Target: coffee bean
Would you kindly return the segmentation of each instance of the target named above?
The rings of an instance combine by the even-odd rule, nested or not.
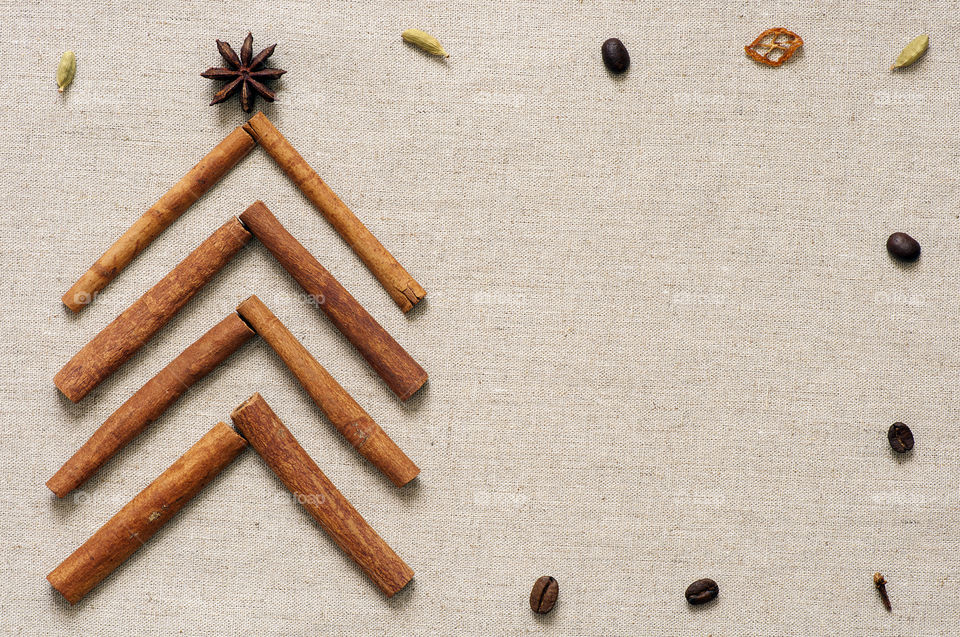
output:
[[[610,38],[603,43],[601,49],[603,61],[605,65],[612,73],[619,74],[625,72],[630,64],[630,59],[629,54],[626,48],[620,40],[616,38]]]
[[[711,601],[717,597],[719,593],[719,589],[717,584],[714,580],[707,578],[696,580],[696,581],[689,585],[685,592],[686,600],[693,605],[700,605]]]
[[[909,427],[905,424],[901,422],[896,422],[888,429],[888,440],[891,447],[896,453],[904,453],[914,448],[914,437]]]
[[[920,243],[906,233],[900,232],[896,232],[890,235],[886,243],[887,250],[892,256],[901,261],[910,262],[916,261],[920,257],[921,249]]]
[[[554,607],[556,603],[558,595],[558,583],[553,577],[547,576],[541,576],[535,583],[532,589],[529,600],[531,609],[536,613],[543,614],[549,613]]]

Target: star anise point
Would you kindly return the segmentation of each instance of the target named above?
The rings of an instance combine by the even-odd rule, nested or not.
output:
[[[277,45],[273,44],[253,57],[252,53],[253,37],[251,32],[247,33],[238,55],[228,43],[216,40],[217,47],[228,67],[212,67],[201,73],[201,77],[229,82],[215,94],[211,105],[223,102],[239,90],[241,107],[246,112],[252,112],[256,94],[267,101],[274,102],[276,93],[262,83],[277,79],[287,71],[275,68],[262,68],[264,63],[273,53]]]

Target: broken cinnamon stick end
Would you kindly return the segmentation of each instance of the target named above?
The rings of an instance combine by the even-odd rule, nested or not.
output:
[[[256,331],[239,313],[235,312],[228,318],[235,321],[238,319],[243,324],[244,330],[245,338],[244,342],[257,335]]]
[[[398,397],[401,401],[405,401],[412,397],[416,393],[424,386],[428,379],[427,373],[421,368],[420,370],[421,374],[411,379],[401,391],[396,393]]]
[[[69,378],[70,372],[68,369],[69,363],[54,376],[54,383],[58,390],[73,403],[77,403],[85,396],[87,392],[82,390],[79,384],[74,382]]]
[[[262,200],[258,200],[252,204],[242,213],[238,217],[241,223],[251,232],[247,223],[251,215],[264,214],[264,212],[273,216]]]
[[[78,296],[71,287],[61,298],[62,303],[69,309],[76,314],[78,313],[89,304],[89,300],[82,302],[78,302],[77,298]]]
[[[256,333],[256,330],[245,315],[244,308],[254,308],[259,309],[265,306],[261,300],[255,295],[251,295],[245,299],[235,307],[236,312],[245,323]]]
[[[45,483],[50,490],[58,498],[62,498],[68,494],[71,490],[69,485],[71,481],[68,477],[61,475],[61,471],[59,471]]]
[[[258,144],[260,141],[260,136],[257,129],[265,125],[272,125],[262,111],[258,111],[255,115],[250,118],[247,122],[242,125],[242,127]]]
[[[265,126],[269,126],[271,128],[275,128],[262,111],[259,111],[249,119],[243,126],[244,130],[256,141],[260,141],[259,129]]]
[[[363,448],[364,453],[371,462],[380,468],[396,487],[404,487],[420,474],[420,468],[412,462],[382,430],[376,430],[367,440]]]
[[[401,310],[405,313],[409,312],[415,305],[425,297],[426,292],[415,280],[411,279],[407,288],[403,289],[401,292],[403,298],[403,302],[401,304]]]
[[[76,604],[82,597],[82,595],[72,594],[70,593],[71,589],[67,586],[67,582],[61,579],[57,571],[52,571],[46,578],[53,588],[58,592],[72,605]]]
[[[406,570],[398,584],[398,585],[389,589],[383,589],[386,597],[390,598],[392,597],[406,586],[414,578],[414,571],[407,566]]]
[[[266,403],[258,392],[255,393],[234,409],[231,413],[231,418],[236,424],[237,416],[247,408],[254,403]],[[238,431],[239,435],[243,436],[242,432]]]

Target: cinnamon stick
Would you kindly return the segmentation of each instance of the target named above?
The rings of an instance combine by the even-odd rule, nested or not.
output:
[[[234,410],[231,417],[238,430],[337,545],[348,554],[389,598],[405,586],[414,575],[412,569],[390,548],[323,473],[261,396],[258,392]]]
[[[136,392],[105,421],[83,445],[46,483],[49,489],[60,498],[84,483],[111,458],[155,420],[193,385],[256,334],[236,313],[232,313],[187,348]]]
[[[62,302],[74,312],[78,312],[91,302],[100,291],[150,243],[252,150],[256,143],[243,127],[238,127],[205,156],[176,184],[168,191],[129,228],[73,285],[62,297]]]
[[[247,242],[252,236],[236,218],[231,218],[170,272],[90,341],[55,375],[54,382],[63,394],[73,402],[77,402],[124,363],[184,306]]]
[[[247,442],[222,422],[216,425],[147,487],[137,495],[82,545],[47,576],[48,582],[71,603],[75,604],[150,538],[194,496],[237,456]]]
[[[407,400],[427,381],[427,373],[376,321],[356,300],[279,222],[262,201],[257,201],[240,215],[240,220],[270,251],[354,346],[401,400]]]
[[[248,121],[244,128],[268,153],[350,246],[405,314],[426,295],[425,291],[330,188],[261,111]]]
[[[389,478],[395,486],[402,487],[418,475],[420,470],[370,416],[309,352],[258,297],[253,295],[237,306],[237,311],[275,351],[297,378],[316,404],[338,430],[358,451]]]

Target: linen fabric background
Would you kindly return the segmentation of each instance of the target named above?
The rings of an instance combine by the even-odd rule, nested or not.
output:
[[[1,2],[4,107],[0,112],[2,291],[0,617],[6,634],[639,635],[956,635],[960,630],[960,402],[958,396],[960,97],[960,2],[696,1],[205,2]],[[126,563],[73,608],[48,586],[45,576],[214,424],[255,391],[260,391],[326,473],[417,574],[411,586],[387,601],[298,505],[256,454],[249,449]],[[355,255],[259,148],[149,247],[78,317],[63,308],[58,298],[132,222],[245,117],[236,102],[206,106],[220,85],[198,74],[220,63],[215,37],[238,46],[250,29],[256,51],[277,41],[271,65],[286,69],[275,104],[256,103],[429,293],[422,306],[404,317]],[[60,397],[51,378],[75,352],[214,230],[259,198],[430,373],[429,386],[402,405],[260,244],[252,243],[137,355],[77,406]],[[341,439],[265,343],[253,341],[191,390],[77,493],[58,502],[43,484],[108,415],[179,352],[255,292],[423,469],[417,483],[397,491]],[[773,25],[789,27],[806,40],[801,53],[777,70],[746,59],[742,46]],[[561,598],[553,614],[536,618],[528,608],[529,587],[543,573],[558,578]],[[888,258],[883,243],[892,231],[907,231],[924,246],[920,263],[906,268]],[[621,37],[633,59],[628,75],[613,78],[600,63],[600,43]],[[401,42],[401,30],[415,26],[436,34],[452,56],[432,58]],[[903,45],[925,31],[933,43],[925,59],[900,73],[887,70]],[[718,580],[721,598],[708,608],[688,607],[682,591],[700,576]],[[884,434],[897,419],[911,425],[918,443],[910,457],[894,457]],[[59,55],[69,48],[78,54],[77,80],[61,95],[54,82]],[[870,578],[876,570],[887,575],[894,613],[884,612]]]

